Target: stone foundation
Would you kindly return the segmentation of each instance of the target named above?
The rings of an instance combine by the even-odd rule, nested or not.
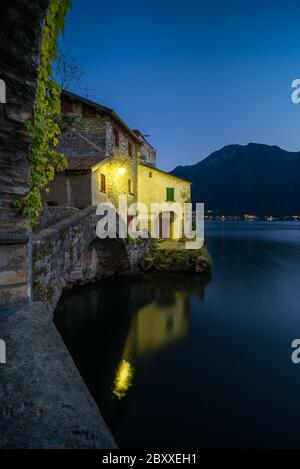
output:
[[[100,239],[96,237],[96,224],[99,219],[96,215],[96,207],[91,206],[81,211],[78,211],[73,215],[46,229],[34,234],[33,239],[33,291],[34,301],[39,301],[47,304],[50,310],[54,311],[64,288],[70,288],[76,285],[90,283],[105,277],[116,275],[129,275],[142,273],[140,264],[145,256],[149,253],[153,246],[153,242],[149,240]]]
[[[161,272],[178,273],[188,272],[203,273],[210,273],[212,268],[212,260],[207,250],[204,248],[192,250],[184,249],[181,250],[165,249],[158,248],[152,249],[150,253],[144,257],[143,261],[141,261],[140,266],[144,272],[149,273]]]

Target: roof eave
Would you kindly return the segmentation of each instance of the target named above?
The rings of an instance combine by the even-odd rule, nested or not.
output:
[[[172,177],[178,180],[184,181],[186,183],[193,185],[193,183],[192,182],[182,178],[175,176],[172,174],[162,170],[155,167],[151,167],[145,164],[141,163],[139,163],[139,165],[145,167],[149,169],[150,168],[155,171],[157,171],[166,175],[170,177]]]
[[[127,125],[118,115],[115,111],[98,103],[92,101],[88,99],[66,90],[62,90],[62,95],[65,95],[73,99],[84,103],[92,107],[94,107],[104,113],[105,113],[111,117],[120,124],[129,135],[134,139],[136,143],[141,143],[139,138],[137,136]]]

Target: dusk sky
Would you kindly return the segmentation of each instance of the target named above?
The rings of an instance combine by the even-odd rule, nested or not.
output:
[[[128,1],[73,0],[73,9],[66,21],[65,39],[61,43],[63,49],[76,58],[85,70],[85,86],[93,91],[89,98],[114,109],[130,126],[150,135],[149,140],[158,152],[158,166],[168,171],[179,165],[194,164],[222,146],[235,143],[246,144],[252,142],[278,145],[287,150],[300,151],[300,106],[291,102],[291,82],[300,76],[300,2],[271,0],[231,1],[172,0]]]

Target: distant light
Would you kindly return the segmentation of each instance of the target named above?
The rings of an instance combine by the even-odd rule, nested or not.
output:
[[[120,175],[124,175],[126,171],[124,167],[120,167],[118,170],[118,171]]]

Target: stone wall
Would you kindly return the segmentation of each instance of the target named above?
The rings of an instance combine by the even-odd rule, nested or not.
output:
[[[43,207],[34,227],[34,232],[38,232],[48,228],[73,215],[78,213],[78,209],[73,207],[61,206],[50,206],[48,207]]]
[[[128,142],[132,143],[133,153],[132,157],[136,158],[137,150],[138,138],[135,139],[129,131],[124,130],[118,122],[114,120],[111,116],[95,108],[91,108],[92,113],[88,116],[84,115],[84,110],[85,104],[78,101],[73,100],[73,111],[65,113],[69,120],[68,128],[63,126],[61,130],[65,129],[59,139],[59,143],[56,149],[67,157],[79,156],[82,157],[94,156],[108,156],[114,152],[121,153],[128,156],[129,147]],[[119,143],[118,147],[115,146],[113,128],[119,132]]]
[[[13,235],[11,239],[7,235],[0,240],[0,310],[3,310],[13,305],[18,305],[26,302],[29,296],[29,282],[28,243],[28,236],[24,234],[23,238],[21,235],[17,237]]]
[[[92,191],[92,203],[95,205],[108,202],[113,204],[118,211],[119,201],[119,195],[127,195],[127,205],[137,202],[137,175],[136,160],[119,155],[108,159],[103,162],[99,168],[94,171],[93,170],[91,183]],[[106,192],[101,192],[101,174],[105,175],[106,185]],[[121,167],[125,170],[124,174],[120,174],[119,170]],[[130,181],[130,189],[129,186],[129,179]]]
[[[77,156],[85,157],[90,156],[92,157],[106,155],[107,151],[106,144],[106,138],[107,124],[105,116],[97,112],[94,117],[82,117],[82,104],[73,102],[73,112],[67,114],[70,119],[70,128],[62,128],[62,134],[59,138],[59,143],[56,149],[67,157],[70,156],[72,157]],[[77,133],[70,129],[76,129]],[[95,146],[87,142],[92,142]]]
[[[85,175],[64,173],[57,175],[54,181],[48,185],[49,193],[43,192],[43,203],[55,202],[59,205],[75,206],[81,209],[89,205],[97,205],[108,200],[118,207],[119,195],[128,195],[128,205],[137,201],[137,156],[139,149],[139,139],[110,115],[95,107],[91,108],[88,115],[84,114],[85,104],[77,100],[67,101],[72,107],[72,112],[65,113],[69,121],[69,128],[65,130],[59,138],[59,143],[56,149],[67,157],[88,157],[107,156],[102,165],[96,170]],[[101,174],[106,176],[106,192],[101,192]],[[125,174],[120,175],[118,171],[121,165],[126,169]],[[118,131],[118,147],[115,143],[114,130]],[[129,143],[133,154],[129,155]],[[66,98],[63,95],[63,103]]]
[[[28,238],[24,230],[26,221],[20,212],[13,207],[14,201],[24,195],[28,189],[29,168],[27,158],[30,146],[24,127],[24,122],[33,114],[38,72],[41,37],[48,6],[50,0],[1,0],[0,5],[0,78],[6,82],[6,103],[0,113],[0,218],[1,222],[0,235],[0,308],[6,307],[27,301],[29,292],[28,283]]]
[[[48,304],[49,309],[53,312],[64,288],[69,288],[79,284],[89,283],[105,277],[116,275],[127,275],[136,274],[141,272],[139,265],[146,254],[150,252],[152,245],[152,240],[141,240],[131,241],[120,239],[109,239],[101,240],[96,237],[96,225],[99,218],[96,214],[96,207],[91,206],[75,214],[51,227],[37,233],[33,237],[33,280],[34,300]]]

